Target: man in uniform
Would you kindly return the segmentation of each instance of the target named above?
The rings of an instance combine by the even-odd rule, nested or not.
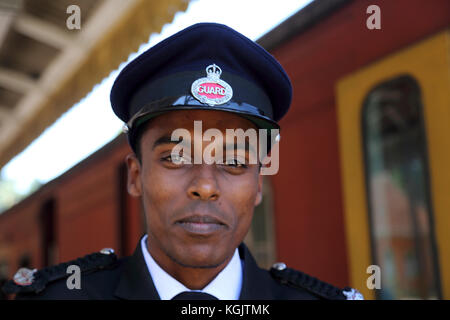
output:
[[[154,46],[126,66],[117,77],[111,92],[111,104],[116,115],[126,123],[129,142],[134,152],[126,158],[128,169],[128,191],[132,196],[141,197],[147,222],[147,233],[141,240],[131,257],[117,259],[112,250],[106,249],[79,259],[40,270],[21,269],[4,288],[8,293],[18,293],[19,298],[42,299],[213,299],[227,300],[248,299],[342,299],[361,298],[354,289],[342,290],[303,273],[286,267],[283,263],[277,263],[268,271],[259,268],[243,241],[250,227],[254,208],[262,199],[262,158],[256,163],[250,163],[251,144],[240,146],[231,141],[233,153],[225,152],[224,161],[192,163],[192,155],[204,153],[211,141],[201,138],[209,130],[226,135],[228,129],[257,130],[268,133],[269,149],[276,140],[273,129],[279,129],[277,122],[284,116],[290,106],[292,90],[290,80],[278,62],[260,46],[237,32],[223,25],[208,23],[202,23],[191,26]],[[82,270],[80,289],[69,289],[66,282],[69,275],[66,271],[69,265],[77,265]],[[185,134],[183,153],[173,152],[179,141],[172,139],[176,129]],[[241,146],[244,150],[239,158],[234,151]],[[195,130],[201,122],[201,137]]]

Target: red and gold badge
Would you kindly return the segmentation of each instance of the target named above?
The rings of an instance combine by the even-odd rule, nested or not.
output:
[[[206,69],[207,77],[201,78],[193,82],[191,89],[192,95],[198,100],[203,103],[207,104],[211,106],[217,105],[224,104],[229,101],[232,97],[233,91],[230,85],[224,81],[219,78],[222,72],[221,68],[214,64],[211,64]]]

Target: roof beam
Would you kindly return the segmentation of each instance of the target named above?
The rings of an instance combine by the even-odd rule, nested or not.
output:
[[[0,0],[0,49],[4,41],[13,22],[16,17],[20,12],[23,6],[23,0]]]
[[[34,89],[36,85],[36,81],[24,74],[16,71],[0,67],[0,85],[3,87],[19,93],[26,93],[30,90]]]
[[[1,15],[0,24],[0,48],[1,46],[4,41],[15,16],[15,12],[8,12],[0,11],[0,17]]]
[[[57,27],[41,19],[39,19],[27,14],[21,14],[15,19],[14,24],[14,28],[16,31],[34,39],[40,42],[45,43],[53,47],[61,49],[68,46],[73,42],[73,38]]]

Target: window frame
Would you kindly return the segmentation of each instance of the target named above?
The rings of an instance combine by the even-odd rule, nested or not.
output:
[[[367,127],[364,125],[366,120],[365,118],[368,106],[367,101],[370,95],[381,86],[403,78],[411,78],[419,92],[420,104],[419,116],[420,118],[420,129],[423,130],[424,136],[424,144],[419,147],[423,153],[424,177],[425,182],[426,202],[427,207],[430,211],[428,213],[428,219],[430,230],[432,257],[435,275],[437,280],[436,287],[438,299],[442,299],[442,294],[440,284],[440,274],[436,241],[434,212],[431,200],[432,190],[431,192],[430,171],[426,131],[424,116],[424,105],[422,95],[422,90],[417,80],[411,74],[401,74],[375,85],[367,94],[364,99],[361,111],[361,117],[360,121],[362,136],[362,143],[361,147],[363,151],[365,187],[366,193],[367,205],[368,221],[370,236],[371,259],[373,263],[378,265],[376,250],[376,242],[374,232],[374,227],[369,225],[374,219],[372,210],[373,206],[370,196],[371,189],[368,178],[370,177],[369,168],[369,161],[367,151]],[[380,297],[380,292],[375,289],[375,296],[378,300]]]

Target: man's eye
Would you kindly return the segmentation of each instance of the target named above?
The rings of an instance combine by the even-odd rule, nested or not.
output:
[[[170,162],[174,164],[182,164],[189,163],[189,159],[186,158],[182,156],[178,155],[168,155],[170,156],[163,157],[162,160]]]
[[[225,161],[225,165],[234,167],[239,168],[245,168],[247,167],[244,162],[242,162],[237,159],[228,159]]]

